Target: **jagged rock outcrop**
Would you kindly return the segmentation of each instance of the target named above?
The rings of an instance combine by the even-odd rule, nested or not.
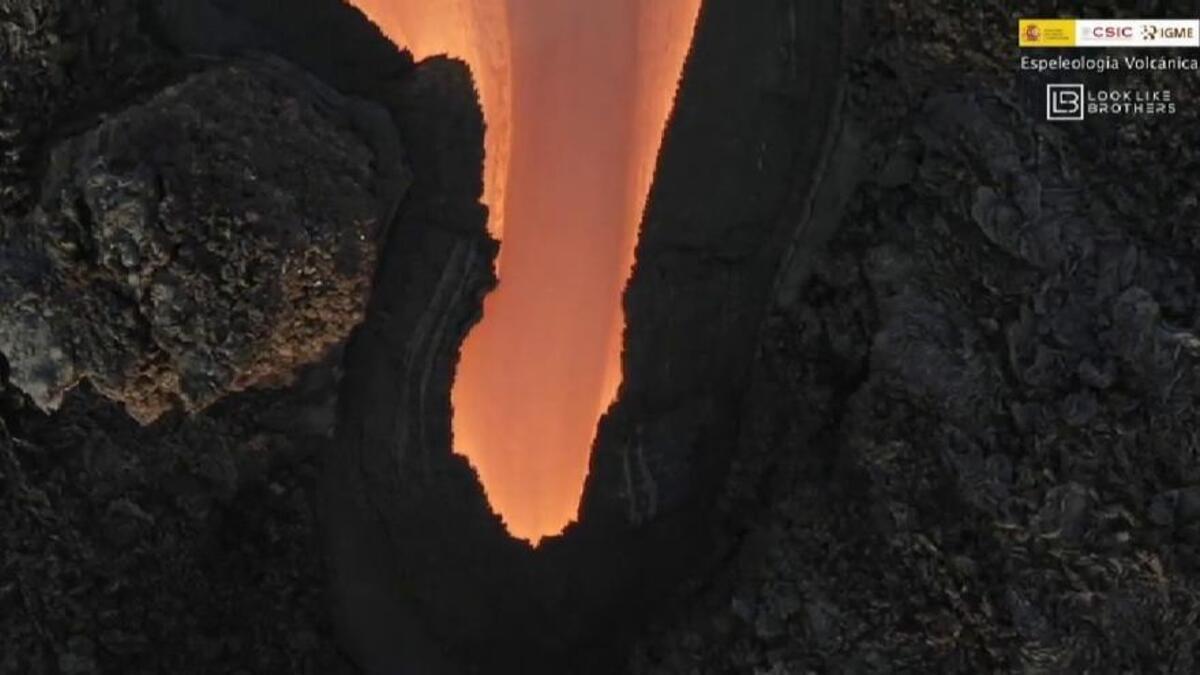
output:
[[[166,414],[153,425],[141,426],[86,381],[66,394],[59,409],[44,413],[9,382],[9,365],[0,353],[0,606],[0,673],[261,672],[354,673],[333,641],[312,500],[320,444],[332,431],[340,350],[284,387],[269,386],[229,395],[196,414]],[[347,176],[372,179],[336,196],[320,188],[308,196],[333,206],[366,193],[380,236],[392,202],[404,196],[405,176],[385,177],[396,134],[388,116],[347,97],[362,94],[362,82],[381,89],[406,76],[412,62],[338,0],[233,3],[250,15],[248,28],[223,31],[224,16],[205,23],[193,16],[179,27],[234,45],[229,52],[187,47],[167,37],[167,11],[184,3],[117,0],[16,0],[0,4],[0,250],[31,239],[29,214],[42,200],[52,152],[108,124],[129,124],[131,110],[166,127],[187,126],[189,110],[203,112],[215,138],[247,134],[246,146],[295,156],[314,149],[334,166],[308,168],[310,181],[367,147],[371,167],[355,166]],[[172,171],[183,168],[155,162],[178,159],[179,149],[150,143],[133,151],[110,154]],[[230,176],[225,186],[210,185],[214,211],[254,195],[245,177]],[[195,76],[207,77],[208,83],[158,112],[147,108],[169,89]],[[300,115],[290,124],[261,125],[270,105],[292,101]],[[256,91],[223,90],[228,67],[242,68],[241,81]],[[335,83],[338,95],[293,67],[274,62],[271,53]],[[259,171],[276,188],[301,186],[304,176],[282,179]],[[239,151],[213,160],[238,165]],[[311,148],[322,135],[333,147]],[[327,39],[331,33],[346,36],[344,44]]]
[[[382,110],[344,97],[281,60],[247,59],[209,68],[106,120],[90,131],[58,143],[50,154],[38,206],[11,231],[0,253],[0,349],[8,358],[12,382],[43,408],[55,408],[65,391],[85,377],[143,422],[152,421],[179,401],[186,410],[200,410],[223,396],[256,384],[285,382],[298,367],[318,360],[360,321],[377,258],[378,242],[404,188],[398,141]]]

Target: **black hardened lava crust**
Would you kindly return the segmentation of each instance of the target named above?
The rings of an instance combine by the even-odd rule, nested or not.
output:
[[[1198,132],[1195,84],[1161,81],[1190,103],[1175,118],[1051,127],[1036,119],[1042,79],[1015,77],[1015,17],[1079,11],[1078,3],[841,2],[706,0],[676,113],[668,131],[626,307],[629,318],[622,399],[601,425],[580,523],[536,553],[504,536],[466,463],[450,453],[448,392],[458,346],[493,279],[480,195],[482,122],[465,68],[447,59],[416,64],[336,0],[13,0],[0,8],[0,264],[15,268],[10,236],[26,227],[57,145],[226,62],[284,59],[345,96],[383,108],[400,141],[395,198],[364,323],[345,344],[283,386],[233,394],[194,416],[176,412],[144,427],[84,382],[55,413],[42,413],[0,376],[0,673],[431,673],[1195,672],[1199,613],[1200,472],[1192,418],[1200,344],[1195,284]],[[1195,16],[1195,2],[1087,3],[1094,15]]]
[[[0,673],[319,673],[354,672],[334,644],[314,508],[319,456],[332,425],[341,350],[336,349],[323,362],[301,370],[291,387],[259,389],[228,397],[193,417],[171,412],[145,428],[84,382],[50,415],[9,384],[7,362],[0,362]],[[250,133],[281,136],[251,119],[282,113],[265,107],[301,103],[321,87],[300,86],[309,93],[274,99],[269,86],[256,90],[259,109],[237,113],[237,97],[220,89],[221,69],[237,61],[252,78],[265,71],[255,64],[282,57],[350,98],[404,76],[414,65],[357,14],[336,2],[238,3],[168,3],[113,0],[20,0],[0,6],[0,257],[6,275],[20,271],[28,257],[14,245],[39,201],[54,149],[196,77],[214,79],[211,91],[185,85],[178,105],[154,126],[139,126],[144,156],[123,157],[119,172],[143,162],[152,169],[183,160],[183,151],[206,156],[205,137],[161,137],[162,149],[155,152],[154,133],[200,130],[168,115],[231,106],[216,137],[226,143]],[[325,30],[346,36],[335,56],[325,51]],[[245,202],[237,183],[229,180],[224,205]],[[266,186],[279,165],[260,164],[257,171]],[[218,161],[262,161],[234,151]],[[396,201],[403,190],[380,190],[377,199]],[[300,139],[290,138],[294,152],[311,153]],[[229,57],[203,39],[219,38]],[[0,308],[0,322],[13,317],[7,303]],[[89,327],[81,324],[80,340],[91,339]],[[311,133],[330,133],[329,127],[309,126]],[[337,134],[370,135],[348,127]],[[186,181],[188,166],[173,172]],[[207,112],[193,119],[212,122]]]

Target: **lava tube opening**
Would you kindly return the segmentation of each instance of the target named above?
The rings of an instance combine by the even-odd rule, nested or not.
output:
[[[497,289],[485,298],[483,318],[465,340],[452,394],[455,451],[465,455],[477,471],[491,505],[513,536],[535,542],[560,532],[576,517],[598,419],[611,403],[619,385],[624,321],[621,302],[661,141],[696,22],[700,0],[441,0],[352,0],[392,40],[420,59],[442,53],[465,60],[474,74],[486,123],[484,200],[489,208],[489,231],[501,241]]]

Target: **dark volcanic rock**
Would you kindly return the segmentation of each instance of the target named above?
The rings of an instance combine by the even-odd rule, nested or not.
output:
[[[1079,6],[1061,2],[971,6],[915,0],[873,4],[865,28],[869,43],[849,73],[847,114],[868,130],[864,160],[879,173],[865,176],[811,279],[768,320],[722,511],[733,553],[715,575],[704,577],[639,648],[631,670],[638,673],[757,673],[1195,672],[1200,604],[1195,497],[1200,468],[1195,437],[1199,324],[1195,289],[1195,186],[1178,177],[1196,175],[1197,112],[1191,105],[1175,116],[1093,120],[1077,127],[1044,123],[1044,84],[1060,79],[1017,72],[1013,17],[1075,12]],[[1194,73],[1108,74],[1105,85],[1164,86],[1190,101],[1197,95]],[[1194,2],[1141,3],[1138,11],[1190,12]],[[1131,5],[1112,2],[1088,6],[1100,16],[1116,16]]]
[[[411,137],[407,147],[418,172],[387,243],[366,320],[347,345],[336,437],[328,448],[321,497],[324,539],[331,577],[334,616],[344,647],[369,672],[455,673],[487,659],[508,664],[528,651],[547,652],[545,645],[558,640],[532,578],[537,573],[528,546],[509,537],[487,503],[475,474],[464,458],[450,451],[450,389],[459,345],[479,313],[483,295],[495,285],[492,261],[498,248],[486,231],[486,209],[481,205],[483,120],[466,68],[460,62],[436,59],[422,63],[390,100],[400,125]]]
[[[125,241],[109,223],[141,222],[145,202],[157,205],[183,150],[151,142],[150,121],[220,110],[261,138],[216,131],[233,149],[199,172],[221,218],[197,223],[269,239],[242,216],[261,188],[351,178],[348,193],[308,193],[318,214],[357,214],[384,170],[349,161],[381,150],[372,126],[281,66],[227,59],[255,50],[283,56],[343,92],[382,103],[404,139],[413,182],[383,245],[368,311],[345,350],[286,389],[240,392],[196,415],[169,414],[145,428],[84,383],[51,415],[30,410],[0,376],[0,672],[337,672],[310,496],[319,466],[321,531],[339,646],[370,672],[580,673],[1195,672],[1200,610],[1200,455],[1196,442],[1200,321],[1196,309],[1198,112],[1185,104],[1177,116],[1048,125],[1039,120],[1045,78],[1016,78],[1012,15],[1075,13],[1078,3],[834,2],[709,0],[668,140],[629,295],[626,388],[600,434],[582,522],[536,551],[507,537],[465,461],[451,453],[449,391],[458,345],[494,280],[479,194],[482,123],[463,67],[441,59],[417,67],[337,0],[15,0],[0,7],[0,231],[7,248],[5,292],[33,288],[82,310],[74,325],[130,342],[121,359],[149,346],[188,362],[222,354],[204,331],[154,335],[143,283],[161,248],[154,236]],[[259,165],[251,148],[293,157],[322,138],[313,172],[252,183],[225,169]],[[1098,16],[1130,10],[1187,16],[1194,2],[1105,2],[1088,7]],[[25,350],[19,377],[77,363],[74,351]],[[318,102],[281,129],[263,127],[261,102]],[[1195,80],[1145,73],[1111,76],[1195,99]],[[68,345],[55,315],[25,310],[22,327]],[[227,309],[241,304],[210,283],[207,262],[184,268]],[[161,91],[198,73],[212,102]],[[103,293],[135,318],[92,317]],[[129,150],[100,143],[115,128],[142,142]],[[867,21],[839,26],[837,9],[865,8]],[[216,87],[222,81],[267,83],[263,91]],[[286,200],[267,199],[267,212],[293,214]],[[272,261],[280,248],[234,253]]]
[[[167,413],[151,426],[138,425],[85,381],[67,393],[58,409],[44,415],[8,382],[9,364],[0,359],[0,673],[354,673],[338,654],[329,623],[312,500],[320,443],[332,431],[338,351],[287,386],[233,394],[195,415]],[[177,235],[195,237],[222,230],[254,240],[238,257],[268,262],[305,249],[260,245],[285,232],[308,236],[309,225],[319,225],[326,244],[338,244],[337,232],[383,232],[393,201],[404,193],[391,122],[380,109],[346,100],[291,67],[245,51],[270,51],[323,76],[348,96],[403,78],[412,62],[338,0],[233,3],[257,22],[284,15],[292,33],[277,35],[265,24],[242,31],[236,54],[209,49],[198,59],[164,38],[159,12],[188,3],[117,0],[14,0],[0,4],[0,238],[6,287],[45,289],[47,280],[79,287],[96,309],[104,291],[121,307],[138,308],[114,289],[136,287],[101,263],[97,250],[78,251],[68,275],[46,251],[61,250],[29,217],[40,205],[46,225],[89,210],[60,198],[64,192],[84,197],[92,175],[144,185],[145,171],[171,181],[174,196],[193,199],[194,212],[174,211]],[[351,292],[369,279],[371,248],[365,244],[358,254],[364,271],[339,274],[338,283]],[[249,204],[282,219],[253,226],[238,218]],[[222,34],[219,24],[191,22],[186,27],[212,39]],[[211,258],[196,266],[182,266],[204,289]],[[89,166],[82,160],[100,151],[119,165]],[[147,321],[126,353],[150,343]],[[262,163],[263,154],[301,164],[296,168]],[[326,299],[337,313],[362,299]],[[49,345],[25,352],[35,360],[49,357]],[[138,145],[123,149],[116,134],[124,133]],[[345,215],[365,218],[341,224],[327,219]],[[208,241],[219,252],[236,239]],[[341,45],[326,36],[338,32],[351,37]],[[325,184],[346,176],[336,195]],[[183,349],[221,349],[203,341]],[[70,236],[91,236],[93,222]],[[306,317],[283,307],[280,316]]]
[[[143,428],[84,384],[69,394],[53,417],[5,415],[14,437],[0,421],[0,552],[0,627],[0,673],[189,673],[236,672],[340,674],[327,616],[320,557],[311,537],[316,525],[311,503],[317,465],[313,440],[298,429],[313,381],[302,375],[300,387],[236,395],[195,416],[169,415],[153,426]],[[289,421],[284,429],[268,422],[276,414]]]
[[[187,410],[199,410],[226,394],[258,383],[286,381],[298,366],[316,361],[360,320],[376,259],[378,238],[403,190],[397,139],[382,110],[347,99],[280,60],[245,60],[208,69],[105,121],[92,131],[58,144],[51,153],[39,205],[15,230],[0,253],[0,352],[8,356],[12,381],[44,408],[55,408],[66,389],[85,377],[143,421],[151,421],[179,400]]]

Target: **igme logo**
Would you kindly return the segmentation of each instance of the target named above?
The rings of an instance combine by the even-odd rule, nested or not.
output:
[[[1080,121],[1084,119],[1085,113],[1084,105],[1085,97],[1085,89],[1083,84],[1047,84],[1046,119],[1050,121]]]
[[[1143,25],[1142,39],[1147,42],[1153,42],[1161,40],[1182,41],[1194,41],[1197,34],[1196,27],[1188,25],[1162,25],[1151,23]]]

